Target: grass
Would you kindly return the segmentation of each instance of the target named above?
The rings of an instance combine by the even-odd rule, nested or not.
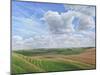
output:
[[[60,49],[53,48],[55,49],[40,49],[26,50],[18,50],[13,52],[21,54],[28,56],[30,56],[34,55],[34,56],[38,55],[51,54],[60,54],[69,55],[78,54],[85,51],[87,49],[85,48],[66,48],[68,49],[64,48],[58,48]]]
[[[13,58],[12,63],[13,63],[12,67],[13,73],[20,73],[33,72],[38,72],[36,71],[41,72],[43,71],[43,70],[30,63],[30,62],[24,59],[23,60],[23,56],[18,54],[15,54],[14,52],[13,56],[12,60]]]
[[[72,48],[70,49],[46,49],[42,50],[44,49],[40,50],[42,49],[29,50],[15,51],[14,51],[12,55],[12,74],[30,73],[46,72],[52,72],[65,71],[78,70],[93,69],[95,68],[95,65],[93,65],[86,63],[82,61],[74,60],[67,57],[75,56],[73,58],[81,54],[86,52],[88,50],[86,49],[91,49],[89,48]],[[83,55],[82,59],[84,57]]]
[[[44,69],[46,72],[51,71],[58,71],[69,70],[82,69],[80,68],[75,65],[73,65],[73,64],[68,62],[66,63],[60,61],[56,61],[43,59],[44,60],[33,60],[32,63],[37,66]]]

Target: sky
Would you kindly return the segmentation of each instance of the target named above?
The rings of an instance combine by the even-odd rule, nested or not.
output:
[[[25,2],[13,1],[12,4],[12,49],[15,50],[29,49],[40,48],[64,48],[81,47],[95,47],[95,17],[96,19],[95,12],[95,6],[78,5],[64,4],[47,3],[31,2]]]

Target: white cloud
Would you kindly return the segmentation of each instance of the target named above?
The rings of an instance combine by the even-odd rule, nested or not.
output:
[[[65,26],[61,16],[58,12],[49,11],[45,13],[44,16],[45,22],[47,22],[49,26],[50,31],[55,34],[59,34],[64,32]]]
[[[77,11],[86,15],[91,16],[95,16],[95,6],[90,6],[82,5],[84,6],[80,5],[64,5],[66,10],[69,10],[67,9]]]
[[[71,7],[69,8],[73,10],[69,10],[68,12],[60,13],[53,11],[51,11],[45,12],[44,17],[40,20],[44,20],[47,25],[48,25],[49,29],[50,32],[46,31],[49,33],[45,35],[33,35],[33,38],[32,36],[27,38],[24,38],[18,35],[16,36],[15,34],[12,38],[12,42],[13,46],[12,44],[13,49],[23,49],[40,48],[57,48],[74,47],[94,47],[95,45],[95,33],[94,31],[90,31],[90,29],[95,28],[95,21],[93,19],[94,13],[95,15],[94,11],[94,7],[89,7],[88,6],[84,7],[78,6],[72,7],[74,6],[65,5],[66,9],[67,7]],[[34,27],[34,23],[35,25],[39,24],[37,22],[35,23],[34,20],[30,20],[30,19],[25,20],[23,19],[25,21],[21,21],[25,23],[26,28],[28,27],[30,29],[34,29],[31,27]],[[76,17],[80,20],[79,21],[77,29],[74,29],[73,24],[74,23],[72,23],[75,17]],[[92,11],[92,8],[93,8],[93,12],[92,13],[89,11]],[[26,21],[28,22],[25,22]]]
[[[19,41],[23,40],[23,38],[19,36],[13,36],[12,39],[19,40]]]
[[[12,39],[12,48],[13,50],[18,49],[23,49],[24,41],[23,43],[23,38],[21,36],[15,35],[17,36],[13,36]]]
[[[92,17],[84,15],[84,16],[79,17],[79,25],[78,30],[87,30],[91,29],[95,27],[95,23]]]
[[[95,20],[94,22],[93,17],[86,15],[80,12],[72,11],[70,10],[67,12],[59,14],[58,12],[50,11],[49,10],[46,14],[45,12],[44,19],[47,24],[48,22],[49,27],[51,32],[55,34],[62,34],[70,32],[74,32],[75,31],[73,27],[73,23],[72,23],[75,17],[77,17],[79,20],[79,24],[77,30],[84,31],[82,30],[87,30],[91,29],[95,27]]]
[[[71,30],[71,31],[74,30],[72,26],[73,26],[72,23],[75,17],[77,17],[79,20],[79,24],[77,29],[81,31],[86,30],[87,30],[91,29],[95,27],[95,20],[94,22],[93,17],[86,15],[84,13],[73,11],[69,11],[65,13],[62,13],[62,16],[65,23],[65,25],[67,25],[66,29],[67,28]]]
[[[62,18],[64,22],[64,25],[67,27],[65,27],[67,31],[67,32],[71,32],[75,31],[73,27],[73,24],[72,23],[75,17],[78,17],[79,18],[82,14],[78,12],[72,11],[67,11],[69,12],[61,13]]]
[[[74,31],[72,22],[76,14],[77,15],[79,16],[79,13],[78,13],[71,11],[65,13],[61,13],[61,14],[57,12],[51,11],[49,11],[45,13],[44,18],[41,18],[45,20],[45,21],[49,26],[50,31],[54,34],[65,34],[63,33],[73,32]]]
[[[94,16],[95,18],[95,6],[90,6],[82,5],[84,6],[80,5],[82,6],[78,5],[64,5],[66,10],[70,9],[68,10],[72,12],[69,13],[73,12],[71,15],[74,17],[78,17],[79,19],[79,25],[78,26],[80,27],[76,28],[81,31],[82,30],[83,31],[84,30],[88,30],[94,28],[95,28],[95,22],[93,18]]]
[[[18,38],[13,38],[13,42],[12,40],[13,44],[12,42],[13,46],[12,44],[13,49],[18,50],[19,48],[19,50],[23,49],[27,49],[40,48],[60,48],[75,47],[95,47],[95,32],[91,32],[93,31],[89,32],[84,31],[82,32],[75,33],[63,34],[59,34],[61,35],[57,34],[48,35],[46,36],[47,35],[38,36],[40,35],[36,36],[23,39],[22,38],[18,36],[13,36]]]

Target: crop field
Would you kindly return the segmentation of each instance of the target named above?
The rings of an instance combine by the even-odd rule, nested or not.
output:
[[[41,49],[25,50],[21,50],[13,51],[12,56],[12,74],[30,73],[38,73],[51,72],[66,71],[82,70],[96,69],[94,68],[96,68],[95,63],[96,65],[95,56],[95,48],[69,48],[65,49],[61,48],[62,49],[58,48],[60,49]]]

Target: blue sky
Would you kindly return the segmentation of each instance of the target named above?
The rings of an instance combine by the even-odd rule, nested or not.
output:
[[[23,32],[22,34],[19,31],[17,31],[17,29],[23,29],[24,28],[25,29],[26,28],[26,31],[27,31],[27,26],[26,27],[22,27],[27,24],[26,23],[24,23],[21,21],[22,19],[21,18],[25,19],[24,18],[32,19],[33,20],[34,19],[34,21],[41,23],[41,25],[37,25],[33,28],[34,29],[34,31],[32,30],[32,31],[35,32],[35,30],[37,31],[36,29],[34,29],[34,28],[38,28],[38,33],[37,34],[40,34],[40,33],[42,34],[40,30],[42,29],[42,33],[44,29],[44,32],[46,32],[48,30],[46,28],[47,25],[43,23],[43,21],[40,21],[40,19],[42,18],[45,12],[47,12],[48,10],[56,11],[60,13],[60,12],[65,12],[66,11],[64,7],[63,4],[58,4],[57,6],[56,4],[45,4],[45,3],[43,3],[41,4],[41,3],[32,3],[32,2],[15,2],[14,0],[13,5],[12,5],[13,7],[12,7],[12,10],[13,12],[12,12],[13,21],[12,22],[13,22],[13,31],[14,33],[12,33],[16,35],[16,34],[19,34],[24,36]],[[26,36],[26,33],[25,36]],[[58,8],[60,8],[58,9]],[[53,7],[54,7],[54,8]],[[21,19],[21,20],[20,19]],[[16,31],[15,31],[16,30]]]
[[[14,50],[20,49],[24,49],[41,48],[56,48],[61,47],[59,48],[72,47],[94,47],[95,45],[95,10],[95,6],[84,6],[76,5],[58,4],[48,3],[30,2],[25,2],[13,1],[12,4],[12,45],[14,46],[12,46]],[[87,42],[87,41],[92,41],[88,43]]]

